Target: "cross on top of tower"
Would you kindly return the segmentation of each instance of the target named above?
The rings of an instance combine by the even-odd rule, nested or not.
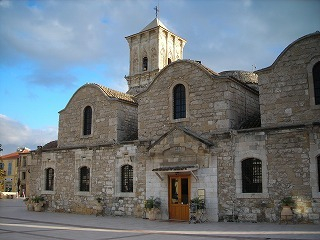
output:
[[[154,6],[154,10],[156,11],[156,18],[158,18],[159,7],[157,6],[155,8]]]

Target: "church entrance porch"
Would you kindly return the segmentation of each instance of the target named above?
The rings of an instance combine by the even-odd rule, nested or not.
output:
[[[175,220],[179,220],[188,221],[189,219],[189,206],[191,187],[190,175],[169,175],[169,194],[168,192],[169,200],[169,219]]]

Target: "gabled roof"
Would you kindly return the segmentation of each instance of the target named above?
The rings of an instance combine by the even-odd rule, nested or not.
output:
[[[167,27],[157,18],[156,18],[144,28],[139,32],[143,32],[154,28],[161,26],[160,27],[164,28],[169,31]]]
[[[213,79],[229,79],[238,83],[245,87],[256,94],[258,94],[258,90],[253,87],[249,85],[245,82],[234,77],[225,75],[221,75],[217,73],[208,67],[204,65],[199,61],[192,60],[188,59],[179,59],[167,65],[162,69],[160,70],[147,87],[147,88],[135,95],[135,99],[147,92],[162,74],[164,74],[168,68],[172,68],[175,65],[179,64],[188,63],[197,67],[203,71],[207,76]]]
[[[125,93],[114,90],[98,84],[92,83],[89,84],[94,85],[100,88],[109,98],[113,98],[130,102],[134,103],[136,102],[133,97],[134,96]]]
[[[315,32],[310,34],[308,34],[299,38],[287,46],[280,54],[272,64],[268,67],[260,69],[254,72],[259,75],[259,73],[270,70],[271,69],[275,66],[283,55],[292,47],[299,42],[309,38],[312,37],[318,37],[320,36],[320,32],[318,31]]]
[[[152,149],[155,146],[171,133],[176,130],[179,130],[190,136],[195,139],[201,142],[209,147],[213,146],[214,144],[210,141],[206,139],[201,137],[194,133],[184,127],[180,126],[176,126],[174,127],[166,133],[164,134],[149,147],[148,150]]]
[[[90,86],[97,88],[106,96],[110,99],[122,101],[132,104],[137,105],[137,103],[133,95],[131,95],[111,89],[101,85],[94,83],[86,83],[86,84],[80,87],[73,95],[70,99],[65,108],[60,111],[59,113],[60,113],[65,110],[72,100],[75,95],[83,88]]]

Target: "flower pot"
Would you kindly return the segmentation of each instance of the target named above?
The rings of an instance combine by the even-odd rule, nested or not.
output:
[[[98,203],[96,206],[96,216],[100,216],[98,215],[104,216],[104,209],[102,205],[103,204]]]
[[[293,213],[290,206],[283,206],[281,213],[281,220],[286,220],[284,221],[291,220],[293,217]]]
[[[39,212],[42,210],[43,203],[34,203],[34,211]]]
[[[149,210],[148,211],[148,216],[149,220],[155,220],[156,218],[157,212],[158,214],[158,209],[153,208]]]

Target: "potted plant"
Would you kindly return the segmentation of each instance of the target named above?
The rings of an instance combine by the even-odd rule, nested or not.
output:
[[[44,198],[41,196],[36,196],[32,198],[33,205],[34,207],[34,211],[39,212],[41,211],[44,204]]]
[[[290,196],[283,198],[281,201],[282,206],[281,215],[281,220],[286,220],[284,221],[291,220],[293,216],[292,208],[294,207],[295,203],[295,202],[291,196]]]
[[[190,211],[194,214],[193,216],[193,220],[196,222],[200,222],[201,217],[204,212],[205,207],[205,203],[204,199],[200,199],[199,197],[196,197],[190,200]]]
[[[191,199],[190,204],[191,202],[191,206],[196,208],[196,210],[203,210],[205,208],[205,204],[204,199],[200,199],[199,197],[194,197],[196,198]]]
[[[148,214],[149,218],[149,220],[154,220],[156,219],[156,215],[160,210],[161,201],[160,198],[155,198],[152,196],[146,200],[145,203],[145,208]]]

